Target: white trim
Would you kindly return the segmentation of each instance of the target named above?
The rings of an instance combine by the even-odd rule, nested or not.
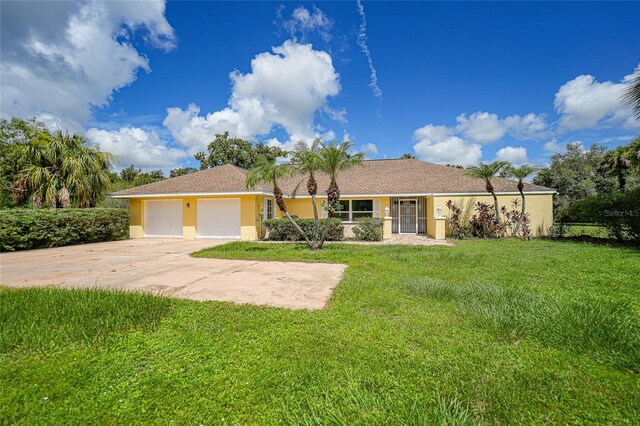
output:
[[[171,197],[202,196],[227,196],[258,195],[273,196],[273,193],[265,191],[254,191],[252,192],[229,192],[175,193],[147,194],[137,194],[127,195],[107,194],[106,198],[122,198],[126,199],[133,198],[148,198]],[[425,196],[429,197],[434,196],[470,196],[491,195],[485,191],[483,192],[466,192],[430,193],[391,193],[369,194],[341,194],[340,198],[366,198],[389,197],[420,197]],[[557,194],[556,190],[541,190],[539,191],[524,191],[525,195]],[[508,191],[506,192],[496,192],[496,195],[520,195],[519,191]],[[302,198],[312,198],[308,195],[297,195],[293,197],[289,195],[283,195],[283,198],[289,199]],[[317,195],[316,198],[327,198],[327,195]]]
[[[485,191],[483,192],[460,192],[438,193],[392,193],[370,194],[341,194],[339,199],[350,198],[354,199],[357,198],[368,198],[366,199],[384,197],[421,197],[444,196],[471,196],[492,195]],[[525,195],[556,194],[558,192],[554,190],[548,191],[524,191]],[[496,192],[496,195],[520,195],[519,191],[510,191],[508,192]],[[295,197],[287,196],[283,196],[283,198],[312,198],[308,195],[299,195]],[[327,198],[327,195],[317,195],[316,198]]]
[[[149,198],[172,197],[182,197],[193,196],[197,197],[208,196],[231,196],[254,195],[262,195],[273,196],[273,193],[268,192],[253,191],[255,192],[221,192],[183,193],[172,193],[150,194],[139,194],[127,195],[107,194],[106,197],[109,198]]]

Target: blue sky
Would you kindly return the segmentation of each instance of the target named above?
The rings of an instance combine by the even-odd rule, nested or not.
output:
[[[467,165],[498,158],[520,163],[544,164],[569,142],[602,143],[611,148],[628,142],[640,132],[640,124],[618,100],[618,94],[634,73],[640,72],[640,3],[411,2],[192,2],[30,3],[2,2],[2,116],[35,116],[50,124],[85,133],[89,141],[117,155],[120,168],[132,163],[147,169],[197,166],[192,154],[205,148],[216,132],[228,131],[242,138],[286,147],[317,136],[327,140],[351,140],[371,158],[393,158],[409,152],[426,161]]]

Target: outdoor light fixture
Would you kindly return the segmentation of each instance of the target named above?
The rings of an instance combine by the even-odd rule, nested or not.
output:
[[[187,203],[186,206],[188,208],[190,208],[190,203]]]
[[[387,208],[386,206],[384,210],[385,214],[385,217],[389,217],[389,215],[390,211],[388,205]]]
[[[439,206],[435,209],[437,210],[437,214],[438,216],[442,216],[442,208],[443,207]]]

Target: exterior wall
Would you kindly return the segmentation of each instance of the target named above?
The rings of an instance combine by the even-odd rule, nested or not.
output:
[[[434,205],[434,197],[428,197],[426,205],[427,211],[427,235],[432,238],[436,237],[435,230],[436,232],[436,222],[435,218],[436,214],[435,213],[436,211]]]
[[[181,199],[183,207],[183,238],[188,239],[193,239],[197,238],[197,199],[204,199],[229,198],[239,198],[241,203],[240,234],[242,240],[255,240],[259,238],[259,233],[262,229],[261,216],[263,197],[254,195],[244,195],[240,196],[222,196],[158,197],[143,199],[130,199],[130,238],[141,238],[145,237],[144,228],[144,205],[146,200],[170,199]]]
[[[143,207],[144,203],[139,199],[131,199],[129,204],[130,206],[130,238],[143,238],[144,236],[143,224],[144,218],[144,214]]]
[[[533,235],[538,236],[547,235],[550,227],[553,225],[553,194],[525,194],[526,202],[526,212],[530,213],[531,222],[530,227]],[[436,210],[438,206],[442,207],[442,214],[446,216],[450,215],[446,206],[447,201],[451,200],[459,206],[463,208],[463,214],[465,209],[477,202],[483,202],[493,204],[493,197],[487,193],[486,195],[460,196],[436,196],[429,199],[432,202],[428,204],[429,223],[436,220],[432,218],[438,214]],[[511,209],[511,203],[513,199],[521,199],[520,195],[498,195],[498,201],[501,207],[504,206]]]
[[[311,198],[295,198],[293,199],[285,199],[285,204],[290,215],[296,215],[302,218],[313,218],[314,216]],[[384,217],[385,213],[385,208],[390,208],[390,197],[340,197],[341,200],[371,199],[380,201],[380,217]],[[326,197],[317,198],[318,215],[322,216],[322,205],[323,201],[326,201]],[[284,215],[277,208],[277,217],[283,217]]]

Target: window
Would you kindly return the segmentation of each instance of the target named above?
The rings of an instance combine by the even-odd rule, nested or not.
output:
[[[264,218],[268,220],[269,219],[273,219],[274,215],[273,200],[271,199],[266,199],[264,215]]]
[[[374,210],[373,212],[374,205],[373,200],[339,200],[340,208],[339,212],[334,213],[334,216],[344,221],[352,221],[358,218],[365,217],[373,217]]]

